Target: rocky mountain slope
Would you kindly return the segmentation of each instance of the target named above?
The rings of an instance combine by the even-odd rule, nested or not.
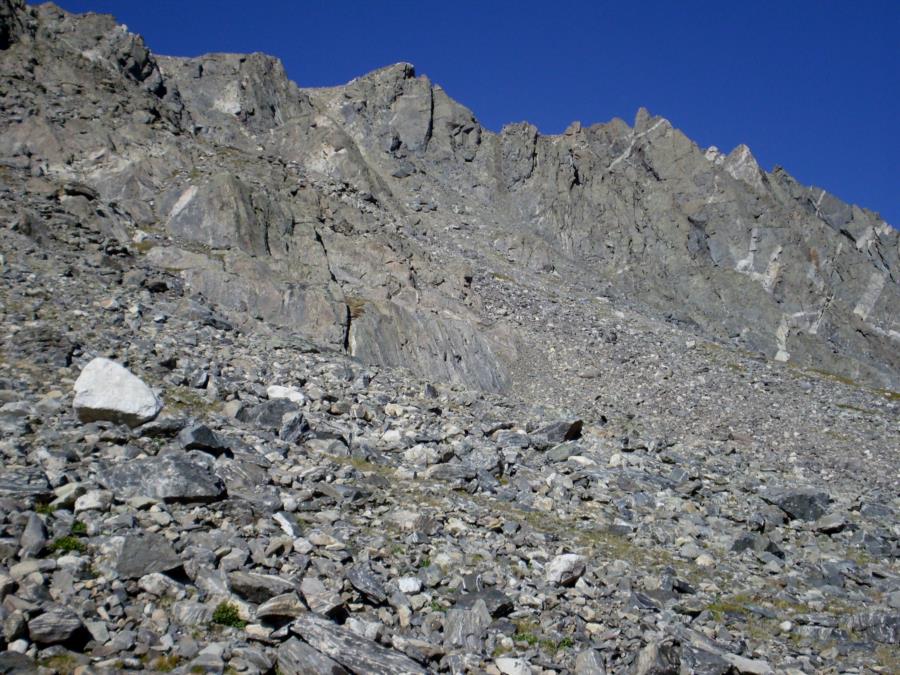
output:
[[[276,60],[261,54],[160,58],[111,18],[0,0],[0,260],[2,315],[0,367],[0,648],[2,672],[96,672],[130,670],[194,672],[787,673],[896,671],[900,626],[898,423],[900,260],[897,233],[874,214],[760,168],[744,146],[727,155],[699,148],[664,120],[640,111],[632,128],[619,120],[548,137],[523,123],[494,134],[407,64],[397,64],[332,89],[299,89]]]

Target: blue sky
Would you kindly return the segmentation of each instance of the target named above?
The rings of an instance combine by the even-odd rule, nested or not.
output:
[[[433,1],[243,0],[155,0],[151,2],[104,0],[56,0],[65,10],[109,12],[145,37],[151,49],[161,54],[194,55],[211,51],[264,52],[281,57],[291,78],[302,86],[334,85],[393,62],[408,61],[472,110],[484,126],[496,131],[506,123],[528,120],[547,133],[559,133],[574,119],[589,124],[620,117],[631,123],[639,106],[666,117],[702,146],[715,145],[726,152],[741,142],[749,145],[764,169],[780,164],[801,182],[826,188],[843,199],[875,210],[896,227],[900,220],[900,0],[718,0],[571,2],[476,0]]]

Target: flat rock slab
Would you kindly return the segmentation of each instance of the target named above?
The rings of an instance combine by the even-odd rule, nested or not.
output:
[[[68,642],[78,637],[85,630],[82,621],[72,610],[61,606],[52,606],[28,622],[28,630],[31,641],[43,645],[59,644]]]
[[[294,584],[278,576],[240,571],[234,571],[228,574],[228,581],[232,591],[238,595],[254,603],[263,603],[277,596],[295,591],[296,588]]]
[[[372,602],[380,604],[387,600],[387,594],[383,585],[380,580],[368,566],[369,565],[360,564],[349,567],[345,572],[345,576],[352,586]]]
[[[121,551],[116,562],[116,570],[121,577],[128,579],[138,578],[156,572],[164,572],[172,570],[180,566],[182,561],[166,538],[159,534],[149,532],[141,534],[125,536]]]
[[[479,600],[483,601],[492,618],[499,618],[509,615],[514,609],[514,602],[508,595],[496,589],[492,589],[484,591],[464,594],[457,599],[455,609],[470,609],[474,607],[475,603]]]
[[[778,507],[792,519],[798,519],[806,521],[815,521],[825,515],[831,499],[827,493],[811,489],[783,489],[759,493],[763,500]]]
[[[8,497],[23,498],[30,497],[39,498],[48,497],[53,493],[45,472],[37,467],[0,469],[0,497]]]
[[[144,382],[121,365],[108,359],[99,357],[92,360],[82,371],[74,385],[75,397],[73,405],[78,419],[83,422],[106,421],[126,424],[133,427],[149,422],[158,415],[163,406],[162,402]]]
[[[386,648],[375,642],[360,636],[347,629],[317,615],[310,613],[298,617],[291,625],[291,631],[315,650],[329,657],[351,672],[379,675],[423,674],[427,672],[422,666],[403,654]]]
[[[537,430],[530,435],[531,439],[531,444],[538,449],[545,449],[551,446],[578,439],[581,435],[583,424],[582,420],[577,419],[573,420],[564,420],[549,424]]]
[[[257,608],[256,615],[256,619],[266,619],[270,621],[286,618],[295,618],[306,613],[307,610],[303,603],[295,592],[289,592],[273,597],[262,604]]]
[[[205,425],[194,425],[185,428],[178,434],[178,438],[185,450],[200,450],[215,456],[220,455],[230,450],[229,442]]]
[[[278,671],[286,675],[311,675],[315,674],[342,675],[349,675],[349,672],[338,663],[295,637],[291,637],[279,647],[277,654]]]
[[[225,497],[225,486],[222,480],[212,472],[210,468],[193,460],[187,455],[172,454],[159,457],[132,460],[112,467],[102,479],[104,485],[121,497],[145,496],[169,502],[211,502]]]

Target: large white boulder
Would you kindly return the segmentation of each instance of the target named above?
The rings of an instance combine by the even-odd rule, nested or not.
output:
[[[92,360],[82,371],[74,385],[75,396],[74,407],[77,417],[83,422],[90,422],[102,420],[128,424],[133,427],[154,419],[159,413],[163,406],[162,402],[144,382],[121,365],[109,359],[99,357]]]

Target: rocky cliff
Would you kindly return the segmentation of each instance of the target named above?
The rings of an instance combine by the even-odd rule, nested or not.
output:
[[[111,18],[0,1],[0,672],[468,673],[545,675],[899,672],[900,570],[898,279],[898,234],[876,215],[759,166],[743,145],[727,155],[698,147],[663,119],[640,110],[632,127],[619,120],[546,137],[526,123],[491,132],[408,63],[386,67],[337,88],[303,89],[289,81],[279,61],[261,54],[163,58]]]
[[[473,278],[507,277],[540,289],[549,299],[558,288],[580,297],[607,296],[753,353],[882,385],[898,387],[900,291],[897,232],[872,212],[845,204],[820,189],[801,186],[781,169],[764,173],[744,145],[727,155],[697,146],[665,120],[640,110],[632,127],[619,120],[588,127],[575,123],[561,136],[544,136],[528,124],[510,125],[496,135],[482,128],[473,114],[407,64],[392,65],[333,89],[301,89],[288,80],[279,61],[265,55],[209,55],[193,59],[154,57],[137,37],[104,16],[69,16],[49,5],[29,10],[7,1],[5,15],[3,156],[55,180],[83,182],[115,216],[115,235],[133,247],[136,236],[154,264],[181,270],[190,288],[239,315],[254,314],[376,364],[401,365],[489,391],[509,388],[524,335],[515,321],[484,313],[484,295],[472,290]]]

